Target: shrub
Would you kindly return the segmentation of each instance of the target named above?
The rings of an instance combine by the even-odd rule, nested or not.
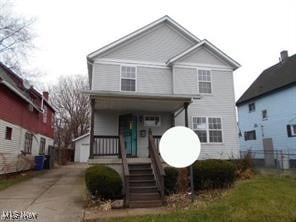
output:
[[[227,187],[234,183],[235,179],[236,166],[231,162],[230,161],[209,159],[210,160],[197,161],[193,166],[193,171],[195,190],[204,189],[220,188]]]
[[[178,169],[177,169],[173,167],[167,167],[163,170],[165,170],[165,179],[164,177],[165,190],[166,194],[170,194],[175,193],[178,191],[178,176],[179,172]]]
[[[90,167],[86,170],[85,177],[86,185],[89,191],[95,198],[108,199],[114,199],[120,197],[122,193],[122,181],[120,175],[114,170],[108,167],[99,165],[94,166]]]
[[[237,166],[240,171],[245,171],[249,169],[252,170],[254,168],[253,163],[252,157],[250,152],[248,152],[248,153],[244,155],[241,159],[238,160]]]

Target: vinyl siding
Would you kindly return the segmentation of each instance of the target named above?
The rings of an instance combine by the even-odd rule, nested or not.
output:
[[[173,69],[174,89],[174,94],[198,94],[197,83],[197,69],[195,68],[184,68],[174,67]]]
[[[75,150],[74,161],[77,162],[86,162],[88,161],[90,148],[89,144],[90,140],[90,136],[85,136],[85,137],[79,140],[75,141]]]
[[[98,90],[115,91],[119,91],[120,89],[120,65],[115,65],[107,64],[109,65],[103,64],[97,64],[95,63],[93,68],[94,70],[92,78],[93,78],[92,83],[92,90]]]
[[[2,120],[0,120],[0,138],[1,136],[0,145],[0,174],[5,173],[16,172],[16,161],[18,160],[18,156],[24,148],[25,132],[26,134],[27,130],[21,127]],[[47,154],[48,146],[53,144],[53,139],[47,137],[43,135],[37,134],[33,134],[32,151],[31,155],[26,155],[29,159],[33,159],[34,155],[39,155],[40,141],[41,136],[46,139],[45,150]],[[6,140],[5,135],[6,127],[12,127],[12,140]],[[24,169],[29,169],[30,167],[27,163]]]
[[[218,117],[222,118],[223,140],[222,144],[215,144],[211,143],[207,144],[202,144],[201,148],[201,152],[200,159],[211,158],[223,158],[225,159],[233,157],[237,157],[239,153],[239,148],[237,135],[238,135],[236,123],[235,112],[234,100],[233,77],[232,72],[226,71],[212,71],[212,83],[213,93],[210,95],[201,95],[201,99],[194,101],[189,107],[188,111],[189,115],[189,127],[192,128],[192,116]],[[184,111],[176,119],[176,125],[184,125]]]
[[[224,66],[228,66],[230,67],[228,63],[224,61],[209,50],[205,47],[201,47],[193,51],[189,54],[187,55],[183,58],[176,62],[179,63],[187,63],[204,64],[217,65]]]
[[[168,94],[172,94],[172,76],[171,69],[167,68],[159,68],[149,67],[137,66],[136,83],[136,89],[137,93],[149,93]],[[121,91],[120,84],[121,79],[120,73],[121,65],[101,64],[95,64],[94,67],[92,90]],[[128,65],[127,63],[123,65]]]
[[[184,37],[184,36],[177,31],[170,25],[165,22],[142,34],[136,38],[134,38],[126,43],[125,45],[121,45],[106,53],[99,56],[98,58],[105,58],[120,59],[142,61],[160,62],[165,63],[167,60],[183,51],[188,48],[195,44]]]
[[[169,69],[156,68],[142,67],[138,67],[137,70],[137,92],[150,93],[168,94],[172,94],[172,77],[171,70]]]
[[[97,111],[96,111],[95,110],[94,121],[94,135],[118,135],[118,113],[116,112]]]
[[[241,150],[263,150],[263,144],[262,142],[263,138],[272,138],[273,142],[274,149],[282,150],[286,152],[291,152],[288,150],[293,150],[295,154],[296,144],[296,137],[288,137],[287,132],[287,124],[296,124],[296,86],[292,87],[264,97],[262,97],[239,106],[238,108],[239,120],[239,125],[242,135],[240,138],[240,146]],[[244,132],[252,130],[256,130],[256,140],[252,140],[244,141]],[[248,108],[248,104],[255,101],[255,106],[256,108],[254,112],[249,112]],[[262,120],[262,110],[267,110],[267,114],[268,116],[267,120]],[[257,124],[257,127],[254,125]],[[263,127],[263,132],[262,129],[262,125]]]

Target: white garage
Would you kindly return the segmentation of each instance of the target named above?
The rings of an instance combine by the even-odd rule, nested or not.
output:
[[[89,156],[90,147],[89,144],[90,140],[90,136],[89,133],[88,133],[76,138],[72,141],[74,143],[75,147],[74,160],[75,162],[79,162],[83,163],[88,162]]]

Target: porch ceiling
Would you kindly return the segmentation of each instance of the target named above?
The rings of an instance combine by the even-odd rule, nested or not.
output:
[[[120,92],[116,93],[96,92],[98,93],[90,93],[91,98],[95,98],[95,110],[106,110],[129,111],[147,111],[170,112],[174,112],[178,110],[184,106],[184,103],[191,103],[192,99],[192,96],[170,95],[148,94],[140,94],[142,95],[137,94],[125,93]]]

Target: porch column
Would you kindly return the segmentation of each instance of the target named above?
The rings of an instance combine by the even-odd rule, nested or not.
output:
[[[171,113],[171,127],[174,127],[175,125],[175,114],[173,113]]]
[[[194,190],[193,175],[193,169],[192,165],[187,168],[189,168],[190,176],[190,180],[191,196],[192,201],[193,203],[195,198],[194,195]],[[189,103],[184,103],[185,119],[185,126],[188,127],[189,127],[188,118],[188,109]]]
[[[94,158],[93,154],[94,138],[94,117],[95,103],[95,99],[92,98],[91,101],[91,115],[90,130],[90,154],[89,159],[93,159]]]
[[[185,118],[185,127],[189,127],[188,118],[188,109],[189,103],[184,103]]]

